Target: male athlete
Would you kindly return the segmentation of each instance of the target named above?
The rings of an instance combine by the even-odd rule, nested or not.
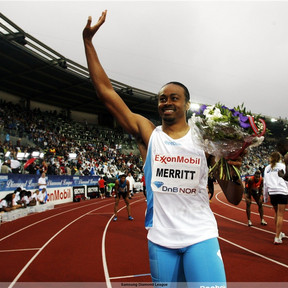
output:
[[[105,21],[107,12],[105,9],[95,25],[91,26],[92,19],[90,16],[83,31],[84,45],[90,77],[95,89],[97,97],[115,118],[125,131],[134,136],[144,163],[144,169],[147,197],[147,209],[145,219],[145,226],[148,231],[148,242],[151,276],[153,282],[169,283],[186,282],[188,287],[192,287],[193,283],[201,283],[205,286],[226,287],[226,277],[218,240],[218,232],[216,220],[210,208],[207,190],[208,165],[207,160],[211,157],[196,145],[191,131],[187,121],[187,112],[190,107],[190,95],[186,86],[176,81],[169,82],[162,86],[158,94],[158,109],[162,125],[157,126],[149,119],[132,111],[114,89],[102,65],[92,42],[92,38]],[[222,180],[214,174],[228,201],[236,205],[241,201],[243,192],[242,180],[238,178],[234,181]],[[128,191],[124,197],[130,217],[130,209],[128,199]],[[115,205],[115,217],[117,221],[117,205],[120,198],[117,193]],[[124,180],[116,181],[116,193],[120,192],[119,187]],[[228,163],[241,167],[241,161],[229,161]],[[171,39],[166,40],[160,44],[164,47],[170,43]]]
[[[117,211],[120,198],[122,197],[124,200],[125,201],[128,214],[128,220],[132,220],[134,219],[131,215],[131,210],[129,202],[129,190],[130,184],[128,180],[126,178],[126,174],[125,176],[124,174],[120,176],[119,181],[118,178],[115,182],[115,196],[114,215],[113,221],[117,221],[118,217],[117,216]]]
[[[261,221],[261,225],[267,225],[266,221],[263,218],[263,205],[262,207],[263,199],[263,178],[261,177],[261,173],[258,169],[254,174],[254,176],[248,177],[246,181],[245,188],[246,211],[246,212],[248,220],[248,225],[249,227],[253,225],[250,219],[251,209],[251,196],[253,197],[256,202],[258,206],[258,210],[260,215]]]

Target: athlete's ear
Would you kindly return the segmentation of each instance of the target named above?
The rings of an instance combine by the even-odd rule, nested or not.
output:
[[[185,108],[187,112],[190,108],[190,106],[191,104],[189,100],[186,104],[186,108]]]

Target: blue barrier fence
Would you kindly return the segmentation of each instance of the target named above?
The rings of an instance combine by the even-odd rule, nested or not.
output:
[[[98,183],[100,176],[84,176],[52,175],[48,175],[46,178],[48,197],[48,202],[56,204],[78,200],[89,197],[90,198],[96,198],[99,191]],[[38,181],[39,177],[38,175],[22,174],[15,174],[11,173],[9,174],[0,174],[0,199],[2,199],[8,194],[15,191],[19,187],[28,191],[34,192],[38,187]]]

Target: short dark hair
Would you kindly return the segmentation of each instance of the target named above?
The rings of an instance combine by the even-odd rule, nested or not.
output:
[[[179,86],[183,88],[184,89],[185,101],[188,102],[190,101],[190,94],[188,88],[183,84],[179,82],[175,81],[170,81],[172,82],[169,82],[162,86],[161,89],[166,86],[170,84],[178,85]]]

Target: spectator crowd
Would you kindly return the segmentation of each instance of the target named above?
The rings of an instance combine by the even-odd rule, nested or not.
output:
[[[1,173],[11,173],[40,174],[44,172],[48,175],[105,175],[109,178],[114,178],[120,173],[126,173],[131,172],[134,177],[141,177],[143,163],[137,152],[136,146],[132,138],[121,130],[114,130],[106,128],[102,128],[86,123],[78,123],[68,118],[65,114],[54,111],[48,112],[42,112],[38,109],[28,111],[10,102],[0,101],[0,123],[2,140],[0,141]],[[30,154],[34,151],[39,151],[43,152],[43,158],[37,158],[24,170],[24,166],[28,159],[18,160],[17,153],[21,152]],[[16,136],[18,140],[14,144],[11,138]],[[24,146],[23,139],[27,140]],[[5,157],[9,151],[10,155]]]
[[[136,144],[129,135],[118,129],[114,130],[85,123],[79,123],[68,118],[64,112],[60,113],[56,111],[43,112],[39,109],[29,110],[24,109],[18,104],[0,100],[0,169],[3,174],[11,173],[34,174],[57,175],[71,175],[94,176],[99,175],[104,178],[106,184],[113,183],[120,174],[127,174],[130,183],[143,182],[143,162],[138,152]],[[264,141],[261,145],[250,149],[243,159],[241,172],[243,176],[252,175],[258,170],[263,172],[265,167],[269,164],[269,156],[275,149],[275,144]],[[43,203],[43,197],[42,192],[37,190],[34,192],[22,190],[7,194],[2,204],[8,208],[13,201],[16,208]],[[44,157],[21,159],[17,159],[17,153],[21,152],[30,154],[34,151],[40,151]],[[130,192],[133,196],[133,186]]]

